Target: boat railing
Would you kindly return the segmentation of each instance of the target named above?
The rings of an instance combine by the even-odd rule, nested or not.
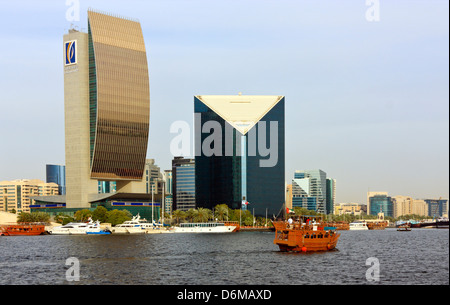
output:
[[[291,224],[288,222],[286,222],[286,229],[301,230],[323,230],[325,226],[321,223],[314,223],[310,224],[298,222],[292,222]]]

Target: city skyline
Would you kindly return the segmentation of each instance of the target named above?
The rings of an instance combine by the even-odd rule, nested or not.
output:
[[[177,120],[187,121],[193,130],[192,96],[202,93],[216,95],[282,94],[286,96],[286,183],[290,181],[295,170],[322,169],[336,180],[336,202],[366,202],[367,191],[385,191],[392,195],[407,195],[416,198],[448,198],[448,1],[380,1],[379,21],[367,21],[366,11],[371,8],[362,0],[343,3],[323,0],[320,4],[303,1],[188,1],[151,1],[147,2],[91,1],[79,0],[79,20],[67,20],[67,11],[73,7],[64,1],[19,1],[4,3],[0,12],[2,45],[0,53],[2,116],[0,128],[4,133],[3,142],[5,148],[0,154],[0,180],[29,179],[45,179],[45,164],[64,164],[64,119],[63,52],[61,37],[72,25],[87,33],[87,11],[88,7],[139,19],[142,26],[148,55],[150,83],[150,131],[147,158],[154,158],[162,170],[171,168],[170,142],[176,135],[170,133],[170,125]]]

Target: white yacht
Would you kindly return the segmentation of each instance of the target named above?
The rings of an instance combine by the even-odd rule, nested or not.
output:
[[[115,234],[139,234],[152,233],[153,231],[161,229],[161,225],[154,223],[148,222],[145,218],[141,218],[139,214],[138,214],[132,218],[132,219],[121,224],[115,226],[111,228],[111,232]]]
[[[173,228],[173,233],[229,233],[233,232],[237,227],[233,225],[225,225],[224,223],[214,222],[210,222],[208,223],[181,223],[180,225]]]
[[[88,223],[81,223],[71,222],[67,224],[62,226],[57,226],[52,228],[47,232],[54,235],[75,235],[98,234],[111,234],[110,230],[102,230],[100,226],[100,222],[98,220],[94,222],[90,218]]]
[[[366,222],[364,221],[356,221],[349,224],[349,230],[368,230],[368,227]]]

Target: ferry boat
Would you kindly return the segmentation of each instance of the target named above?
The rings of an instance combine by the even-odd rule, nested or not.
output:
[[[132,219],[121,224],[115,226],[110,229],[113,234],[140,234],[151,233],[156,230],[161,230],[162,225],[158,224],[149,222],[144,218],[140,218],[139,212],[137,215],[132,217]]]
[[[340,234],[336,232],[336,227],[325,227],[321,220],[321,216],[312,216],[303,215],[294,218],[296,219],[291,218],[287,221],[274,221],[272,222],[275,228],[275,235],[274,244],[278,245],[282,252],[292,251],[295,252],[305,252],[328,251],[333,249],[336,247]]]
[[[234,231],[238,226],[230,224],[225,225],[225,223],[217,222],[209,222],[207,223],[181,223],[180,225],[173,228],[173,233],[230,233]]]
[[[41,235],[45,234],[45,227],[44,225],[32,224],[12,224],[10,225],[1,226],[0,229],[0,235],[7,236],[22,236]]]
[[[356,221],[349,224],[349,230],[369,230],[369,229],[366,222],[364,221]]]
[[[111,231],[107,230],[102,230],[100,227],[100,223],[98,220],[94,222],[90,218],[88,223],[81,223],[71,222],[65,225],[51,228],[48,232],[53,235],[104,235],[111,234]]]

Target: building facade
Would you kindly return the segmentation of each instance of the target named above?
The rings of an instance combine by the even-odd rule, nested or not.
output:
[[[25,212],[31,212],[30,206],[33,204],[32,196],[49,196],[58,195],[59,192],[57,184],[53,182],[47,183],[37,179],[20,179],[22,180],[4,181],[0,181],[0,211],[9,212],[15,211],[16,213]]]
[[[286,197],[285,195],[286,208],[290,209],[291,210],[293,209],[292,202],[293,195],[292,194],[292,184],[288,184],[287,186],[286,184]]]
[[[175,157],[172,161],[172,210],[178,210],[185,211],[196,208],[196,181],[195,177],[196,169],[196,164],[195,159],[192,159],[180,157]]]
[[[448,200],[446,199],[424,199],[427,205],[428,211],[428,216],[430,216],[436,218],[442,217],[446,215],[447,215],[448,218]]]
[[[197,206],[212,209],[219,204],[226,204],[233,209],[241,209],[243,201],[249,203],[248,208],[254,211],[255,215],[278,215],[283,207],[285,200],[285,185],[284,181],[285,165],[285,112],[285,97],[281,96],[203,95],[194,97],[195,145],[195,156],[196,170],[195,181]]]
[[[335,179],[327,178],[326,181],[326,210],[328,214],[329,214],[333,213],[334,209],[336,194],[336,181]]]
[[[63,165],[55,165],[47,164],[46,167],[46,182],[49,183],[55,183],[58,185],[58,189],[59,195],[65,195],[66,193],[65,171],[65,166]]]
[[[375,191],[369,191],[367,194],[367,214],[370,215],[379,215],[377,214],[381,211],[377,210],[374,214],[371,214],[371,208],[370,203],[371,205],[370,198],[376,195],[388,196],[388,192],[381,191],[383,192]]]
[[[365,209],[367,205],[363,205],[358,203],[339,203],[341,204],[336,204],[334,207],[334,215],[347,215],[345,214],[352,215],[358,215],[358,216],[366,213]]]
[[[370,215],[378,215],[378,213],[382,212],[386,216],[390,217],[394,217],[394,205],[393,201],[391,197],[385,194],[376,194],[368,198],[370,199],[369,200],[368,213]]]
[[[330,179],[329,185],[329,189],[327,189],[327,182],[326,173],[319,169],[317,170],[306,170],[304,171],[298,170],[294,172],[294,178],[292,181],[292,201],[293,207],[300,207],[326,214],[333,212],[332,206],[334,202],[335,185],[334,180]],[[329,199],[327,199],[327,194],[329,194]]]
[[[394,196],[392,197],[393,207],[393,216],[394,218],[398,218],[399,216],[408,215],[412,215],[413,213],[413,198],[409,196]]]
[[[66,194],[67,208],[89,208],[89,194],[97,193],[98,181],[116,181],[117,192],[145,193],[146,182],[143,180],[148,140],[150,105],[148,67],[145,46],[141,27],[138,21],[88,10],[88,34],[71,29],[64,37],[64,77],[66,160]]]

